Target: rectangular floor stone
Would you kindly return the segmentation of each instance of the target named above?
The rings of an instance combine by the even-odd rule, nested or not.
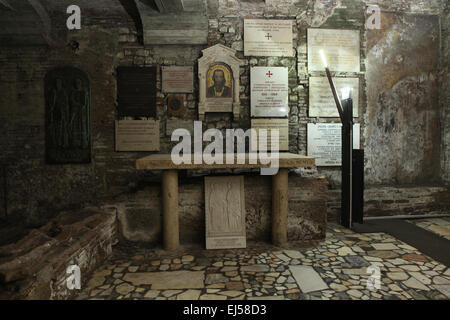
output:
[[[328,287],[320,276],[312,267],[308,266],[290,266],[289,268],[293,276],[303,293],[307,293],[322,290],[328,289]]]
[[[281,296],[261,296],[259,297],[247,297],[247,300],[289,300]]]
[[[391,243],[376,243],[371,245],[371,246],[375,248],[375,250],[393,250],[400,249],[397,246]]]
[[[131,282],[134,286],[151,285],[152,290],[160,289],[164,290],[175,289],[198,289],[204,287],[204,277],[205,279],[204,271],[173,271],[169,272],[154,272],[132,273],[127,273],[123,278],[123,280]]]

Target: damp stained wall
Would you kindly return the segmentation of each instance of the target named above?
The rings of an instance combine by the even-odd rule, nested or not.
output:
[[[142,186],[159,184],[158,173],[135,172],[135,160],[149,153],[114,153],[114,121],[117,117],[116,106],[116,66],[155,66],[172,65],[195,65],[205,47],[220,43],[236,49],[242,61],[240,75],[241,119],[234,123],[228,114],[209,115],[203,128],[249,128],[249,72],[251,66],[285,66],[289,68],[290,108],[290,152],[306,154],[306,124],[313,120],[307,117],[308,112],[307,27],[361,29],[361,73],[357,75],[361,80],[361,115],[357,120],[361,125],[361,145],[366,151],[366,181],[367,187],[440,184],[450,179],[448,56],[448,2],[439,0],[400,0],[380,1],[342,0],[268,0],[264,1],[208,0],[208,46],[144,46],[139,43],[135,22],[119,0],[79,1],[83,16],[82,30],[68,32],[65,27],[67,16],[65,10],[71,1],[41,0],[51,19],[52,32],[56,40],[45,47],[0,47],[0,160],[6,179],[0,179],[0,215],[5,216],[5,207],[9,216],[35,223],[44,221],[61,209],[94,204],[134,192]],[[91,79],[91,93],[93,153],[92,164],[51,166],[45,163],[44,126],[44,76],[49,69],[69,64],[85,71]],[[247,18],[293,19],[295,58],[243,57],[243,20]],[[165,132],[166,111],[165,96],[161,91],[161,78],[158,70],[157,118],[161,120],[161,140],[162,152],[170,151],[172,144]],[[365,31],[366,3],[377,3],[382,11],[382,30]],[[331,188],[339,188],[340,168],[320,168],[319,172],[328,177]],[[185,119],[196,120],[197,93],[185,96],[187,111]],[[69,45],[73,39],[80,47],[74,51]],[[338,119],[315,119],[320,122],[338,122]]]

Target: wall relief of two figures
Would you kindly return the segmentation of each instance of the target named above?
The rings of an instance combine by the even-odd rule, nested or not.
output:
[[[46,121],[46,157],[47,163],[53,164],[86,163],[90,163],[91,159],[91,135],[90,102],[90,83],[86,74],[82,71],[71,67],[55,68],[48,72],[45,79]]]

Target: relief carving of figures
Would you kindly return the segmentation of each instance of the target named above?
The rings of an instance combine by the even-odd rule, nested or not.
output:
[[[245,207],[244,176],[221,176],[219,177],[205,177],[205,208],[206,230],[206,249],[232,248],[242,248],[246,247],[245,224]]]
[[[45,78],[46,104],[46,154],[47,162],[55,164],[76,163],[89,163],[91,159],[90,106],[90,83],[86,74],[82,71],[78,69],[70,67],[52,69],[48,72]]]

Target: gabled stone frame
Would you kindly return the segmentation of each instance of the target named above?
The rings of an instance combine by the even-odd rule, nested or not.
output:
[[[199,94],[199,103],[198,108],[199,120],[204,120],[206,112],[233,112],[233,120],[238,120],[240,113],[240,99],[239,95],[240,87],[240,59],[236,57],[236,50],[233,49],[220,44],[202,50],[203,57],[198,60]],[[230,99],[223,100],[223,105],[220,106],[220,110],[214,110],[211,104],[213,99],[206,98],[206,78],[208,70],[211,65],[222,63],[227,65],[231,68],[233,80],[233,88],[232,98]]]

